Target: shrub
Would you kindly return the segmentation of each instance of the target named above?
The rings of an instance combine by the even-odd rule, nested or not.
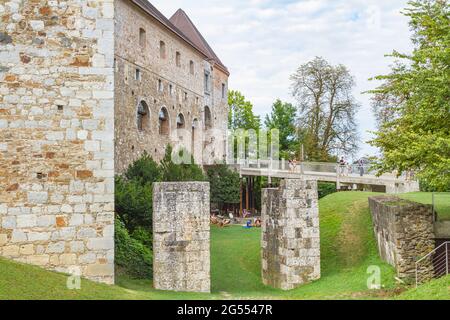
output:
[[[160,180],[161,175],[161,171],[158,165],[151,157],[147,152],[144,152],[143,156],[132,164],[129,167],[124,175],[127,180],[133,180],[138,182],[142,185],[147,185],[148,183],[152,183]]]
[[[150,229],[151,228],[137,227],[133,232],[131,235],[132,238],[138,241],[143,244],[147,247],[152,248],[152,233]]]
[[[318,182],[318,191],[319,199],[323,198],[331,194],[336,192],[336,185],[333,183],[322,182]]]
[[[133,278],[146,279],[152,279],[152,266],[153,258],[151,249],[140,242],[132,238],[129,234],[122,221],[116,218],[115,227],[115,253],[116,275],[126,275]]]
[[[127,229],[132,232],[139,227],[145,227],[151,229],[152,225],[152,182],[143,185],[141,181],[130,180],[130,181],[124,179],[120,177],[116,177],[115,194],[115,210],[117,214],[124,223]]]
[[[193,158],[185,149],[178,151],[178,155],[180,158],[189,157],[191,160],[189,164],[177,164],[172,161],[172,146],[167,146],[166,153],[164,158],[160,165],[161,171],[162,181],[168,182],[183,181],[205,181],[207,180],[202,170],[199,166],[195,164]]]
[[[221,210],[224,204],[240,204],[240,178],[238,173],[234,171],[229,169],[226,165],[222,164],[208,168],[207,173],[208,179],[210,183],[211,201],[212,203],[216,203]]]

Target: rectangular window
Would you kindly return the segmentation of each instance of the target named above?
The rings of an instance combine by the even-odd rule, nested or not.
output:
[[[210,74],[207,72],[205,72],[205,76],[204,81],[205,92],[208,93],[210,92]]]
[[[163,84],[162,80],[158,80],[158,90],[159,92],[163,92],[163,88],[164,90],[163,85]]]
[[[223,82],[222,84],[222,99],[225,99],[226,97],[226,86]]]
[[[176,65],[177,67],[181,67],[181,53],[177,51],[176,54]]]
[[[184,100],[187,101],[188,99],[188,93],[186,92],[184,92]]]
[[[170,96],[173,96],[173,85],[171,84],[169,84],[169,92]]]
[[[141,73],[140,69],[136,69],[135,74],[135,80],[140,81],[141,79]]]
[[[146,33],[145,29],[141,28],[140,27],[139,34],[139,43],[141,47],[145,48],[146,40]]]
[[[166,57],[166,46],[164,41],[160,41],[160,57],[161,59],[165,59]]]

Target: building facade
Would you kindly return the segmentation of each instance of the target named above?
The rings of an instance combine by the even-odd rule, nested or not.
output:
[[[175,151],[182,148],[193,154],[196,162],[200,164],[212,164],[216,161],[224,160],[228,109],[227,93],[229,72],[215,54],[186,14],[180,9],[168,20],[158,10],[145,0],[116,0],[115,65],[115,138],[115,165],[117,172],[122,172],[135,160],[146,152],[158,161],[164,157],[166,147],[170,143]]]
[[[160,161],[167,143],[193,152],[198,163],[210,163],[223,157],[226,125],[227,108],[226,95],[228,72],[189,19],[181,9],[170,21],[145,0],[99,0],[81,1],[7,0],[0,3],[0,256],[62,272],[78,274],[93,280],[108,283],[114,283],[114,175],[122,172],[145,151]]]

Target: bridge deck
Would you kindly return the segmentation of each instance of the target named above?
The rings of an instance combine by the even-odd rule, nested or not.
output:
[[[392,174],[385,174],[378,176],[368,167],[360,167],[356,165],[351,165],[342,167],[334,163],[309,163],[305,162],[295,166],[296,167],[289,166],[288,162],[284,161],[258,161],[254,163],[248,161],[239,165],[231,165],[243,176],[262,176],[276,178],[288,178],[295,179],[302,178],[319,181],[336,183],[338,188],[342,185],[386,186],[386,193],[398,193],[419,191],[419,186],[418,182],[407,179],[405,175],[399,176]],[[363,174],[360,173],[361,169]]]

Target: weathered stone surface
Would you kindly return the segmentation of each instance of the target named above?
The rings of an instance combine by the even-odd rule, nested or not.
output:
[[[114,81],[113,0],[81,1],[77,0],[49,1],[0,1],[0,169],[0,255],[65,273],[71,265],[80,267],[84,276],[97,281],[114,283],[114,268],[98,268],[97,256],[103,257],[111,254],[113,239],[113,219],[97,219],[97,217],[113,217],[114,203],[114,181],[113,177],[114,147]],[[95,170],[110,174],[95,175],[91,166],[93,161],[97,162]],[[97,208],[90,210],[95,195]],[[93,60],[102,65],[91,69]],[[97,238],[101,239],[95,245],[88,247]],[[79,65],[70,65],[77,60]],[[107,184],[110,188],[100,187]],[[87,229],[95,231],[86,233]]]
[[[11,36],[4,32],[0,32],[0,44],[6,44],[4,45],[12,43],[12,39]]]
[[[320,278],[320,242],[317,182],[297,179],[286,179],[281,182],[279,189],[263,189],[262,196],[262,278],[265,285],[285,290],[293,289],[298,286]]]
[[[155,183],[153,194],[153,224],[154,288],[162,290],[196,292],[210,292],[210,216],[209,183],[199,182],[178,183]]]
[[[373,220],[373,226],[377,240],[379,253],[381,258],[396,268],[399,277],[408,280],[414,280],[416,269],[416,261],[431,252],[435,247],[434,237],[433,214],[432,207],[391,196],[369,197],[369,204]],[[420,271],[422,278],[432,278],[433,274],[433,267],[431,259],[420,264]]]
[[[84,276],[97,281],[114,283],[113,258],[107,259],[107,267],[102,259],[113,256],[114,216],[114,174],[122,172],[146,151],[158,161],[164,156],[166,144],[170,143],[176,148],[183,147],[192,152],[198,163],[209,163],[223,159],[228,112],[227,96],[228,72],[211,61],[203,52],[175,33],[170,31],[154,18],[127,0],[57,1],[20,0],[0,1],[0,169],[0,226],[9,233],[1,231],[0,254],[21,261],[40,265],[51,270],[67,272],[69,262],[80,267]],[[137,124],[138,104],[145,101],[149,109],[143,131],[138,131]],[[167,134],[160,134],[159,112],[164,105],[168,111]],[[189,283],[183,286],[204,290],[210,289],[206,279],[201,285]],[[192,251],[203,252],[206,245],[192,241]],[[167,48],[166,56],[161,59],[159,44],[163,40]],[[146,30],[145,44],[139,44],[140,27]],[[205,73],[210,73],[209,89],[205,90]],[[203,240],[209,239],[209,231],[199,232]],[[182,56],[178,64],[175,59],[177,51]],[[184,116],[184,126],[179,122],[180,116]],[[140,69],[140,80],[136,76],[136,69]],[[158,80],[162,81],[162,91],[158,87]],[[207,122],[206,109],[211,113]]]

